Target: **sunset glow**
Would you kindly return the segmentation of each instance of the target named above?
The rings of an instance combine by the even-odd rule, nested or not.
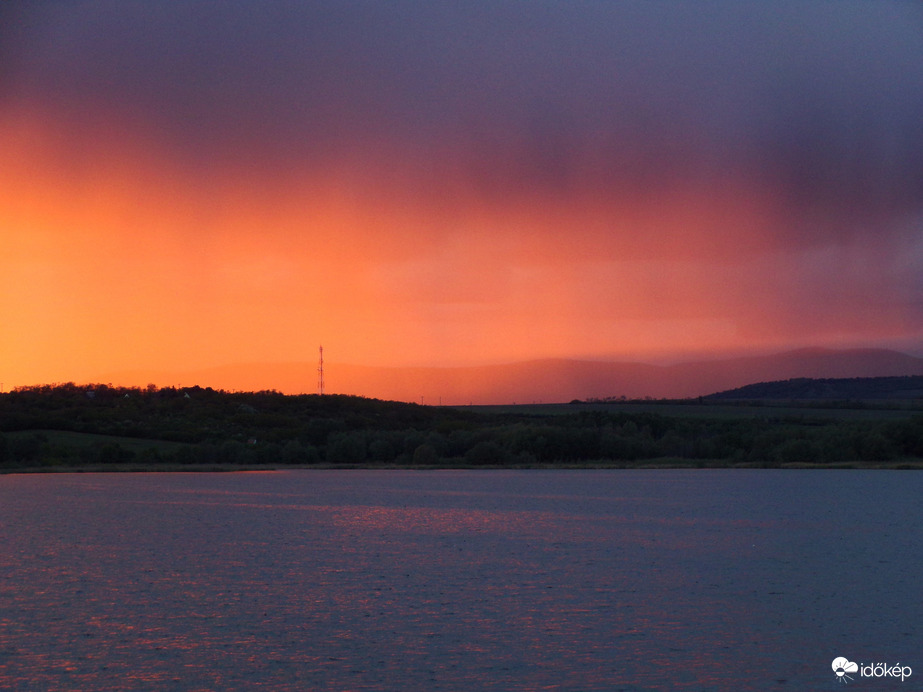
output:
[[[923,110],[923,16],[913,3],[739,4],[723,18],[688,17],[695,4],[580,3],[432,5],[425,11],[413,3],[370,5],[372,18],[324,4],[276,8],[251,25],[252,5],[185,3],[183,11],[137,3],[90,2],[0,13],[12,57],[0,84],[0,234],[4,260],[0,280],[0,379],[6,388],[43,382],[100,380],[143,385],[163,374],[245,363],[311,362],[321,343],[330,362],[383,366],[477,365],[543,358],[675,359],[689,354],[767,352],[803,346],[888,346],[920,354],[923,259]],[[801,32],[832,19],[838,20],[838,35],[806,38]],[[877,52],[857,69],[852,43],[875,43]],[[653,7],[669,8],[658,36]],[[621,55],[610,46],[639,30]],[[763,54],[758,46],[780,41],[778,54]],[[741,44],[754,46],[743,62],[736,54]],[[230,54],[239,43],[252,64]],[[665,52],[669,36],[687,37]],[[445,48],[435,59],[430,41]]]

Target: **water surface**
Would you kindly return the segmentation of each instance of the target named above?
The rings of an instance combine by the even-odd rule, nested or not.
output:
[[[837,689],[832,658],[908,665],[919,671],[909,681],[855,680],[864,689],[914,689],[923,678],[920,590],[923,475],[910,472],[736,470],[654,471],[294,471],[261,473],[8,475],[0,477],[0,687],[16,689],[298,689],[457,690]]]

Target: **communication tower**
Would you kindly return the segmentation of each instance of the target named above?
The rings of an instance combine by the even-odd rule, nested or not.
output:
[[[317,370],[318,376],[318,394],[322,396],[324,393],[324,381],[323,358],[323,349],[322,344],[319,348],[319,362]]]

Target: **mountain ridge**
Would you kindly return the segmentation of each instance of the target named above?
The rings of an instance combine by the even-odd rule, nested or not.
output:
[[[907,376],[836,378],[795,378],[778,381],[754,383],[730,390],[714,393],[703,398],[708,401],[783,400],[829,401],[838,400],[898,400],[923,399],[923,376]]]
[[[383,367],[327,362],[325,369],[327,392],[430,404],[500,404],[565,401],[624,396],[628,398],[694,398],[758,383],[799,378],[843,378],[923,375],[923,359],[890,349],[845,349],[804,348],[767,355],[690,361],[665,366],[633,361],[605,361],[551,358],[492,365],[444,367]],[[176,372],[133,371],[113,374],[102,380],[119,384],[196,385],[239,391],[259,391],[272,389],[291,394],[316,392],[317,366],[313,363],[247,363]]]

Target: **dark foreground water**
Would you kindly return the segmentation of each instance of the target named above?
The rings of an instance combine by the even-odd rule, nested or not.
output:
[[[700,470],[692,471],[305,471],[221,474],[0,475],[0,689],[337,690],[442,690],[839,689],[922,689],[923,653],[920,634],[923,596],[923,474],[909,472]],[[912,677],[835,675],[830,662],[841,655],[856,663],[910,666]]]

